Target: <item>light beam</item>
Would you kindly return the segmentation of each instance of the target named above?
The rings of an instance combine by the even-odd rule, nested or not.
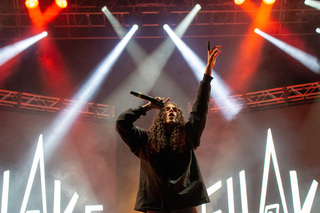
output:
[[[256,27],[255,32],[256,33],[263,37],[270,42],[282,50],[296,60],[312,71],[316,73],[320,73],[320,64],[319,59],[314,56],[296,48],[282,41],[263,32],[257,28]]]
[[[305,0],[304,4],[305,2],[305,6],[306,5],[310,6],[319,10],[320,10],[320,2],[319,1],[311,0]]]
[[[69,129],[76,117],[78,113],[82,109],[89,99],[93,98],[98,90],[99,89],[111,70],[111,69],[118,58],[131,38],[138,28],[136,24],[121,41],[117,45],[101,63],[97,67],[89,78],[80,89],[77,93],[72,100],[74,100],[74,104],[68,109],[67,108],[65,113],[60,113],[57,118],[54,122],[52,127],[47,130],[50,132],[46,145],[46,149],[50,150],[52,154],[54,149],[58,142],[65,134]]]
[[[45,30],[44,32],[24,40],[18,42],[8,46],[4,47],[0,49],[0,66],[1,66],[8,61],[26,49],[41,39],[47,36],[48,34]]]
[[[222,110],[222,112],[226,119],[231,120],[241,109],[235,105],[232,101],[227,98],[230,94],[230,90],[224,83],[217,73],[213,70],[213,74],[215,81],[211,89],[211,95]],[[168,25],[164,25],[164,28],[181,53],[192,70],[194,75],[198,81],[202,81],[204,71],[206,67],[206,64],[186,45],[171,29]]]
[[[127,93],[127,91],[133,89],[145,93],[149,93],[151,89],[154,85],[160,75],[162,70],[175,48],[171,41],[167,38],[153,53],[148,56],[140,47],[133,42],[128,47],[128,51],[134,61],[138,66],[129,76],[128,75],[107,99],[117,103],[122,101],[122,95],[118,95],[120,94]],[[200,5],[196,5],[190,12],[181,22],[176,28],[175,31],[178,36],[182,36],[185,32],[192,21],[198,12],[201,8]],[[103,7],[102,10],[105,14],[119,36],[124,30],[116,19],[112,15],[109,10],[105,7]]]

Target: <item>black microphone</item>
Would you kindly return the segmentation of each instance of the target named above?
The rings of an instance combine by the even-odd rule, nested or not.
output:
[[[212,50],[211,49],[210,45],[210,41],[208,41],[208,51]]]
[[[148,96],[136,91],[132,91],[129,93],[139,98],[149,101],[154,104],[159,105],[161,107],[165,106],[164,105],[164,102],[162,100],[158,100],[152,97]]]

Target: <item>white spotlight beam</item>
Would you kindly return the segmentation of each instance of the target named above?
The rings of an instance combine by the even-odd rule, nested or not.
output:
[[[320,2],[319,1],[311,0],[305,0],[304,4],[305,2],[305,6],[306,5],[310,6],[319,10],[320,10]]]
[[[105,15],[111,24],[118,36],[124,36],[126,33],[126,31],[124,27],[122,27],[118,20],[113,16],[109,9],[105,6],[101,9],[102,11]]]
[[[318,58],[300,50],[286,43],[267,34],[256,28],[254,32],[260,35],[270,42],[301,63],[306,67],[312,71],[316,73],[320,73],[320,62]]]
[[[136,24],[121,41],[117,45],[110,53],[97,67],[89,78],[74,97],[75,102],[74,105],[67,109],[65,113],[61,113],[54,122],[52,127],[49,128],[50,134],[47,140],[46,145],[46,149],[51,150],[51,154],[54,147],[53,147],[65,134],[69,129],[76,117],[79,111],[83,108],[85,103],[91,98],[92,98],[101,86],[116,61],[133,35],[138,28]]]
[[[128,45],[127,49],[130,55],[136,64],[138,64],[145,59],[147,54],[144,51],[135,41],[131,41]],[[126,30],[112,14],[105,5],[102,9],[102,11],[105,15],[111,24],[117,35],[121,37],[125,35],[126,34]]]
[[[137,67],[136,71],[134,71],[128,76],[126,78],[110,96],[108,100],[112,100],[115,102],[119,102],[119,95],[128,91],[132,89],[147,93],[149,92],[155,83],[167,61],[171,55],[175,47],[167,38],[152,54],[147,57],[145,52],[141,48],[136,45],[128,50],[132,57],[139,66]],[[183,35],[201,7],[197,4],[193,9],[182,21],[176,28],[175,30],[179,36]],[[107,8],[103,6],[102,10],[105,14],[110,22],[115,28],[116,32],[121,36],[122,31],[119,22],[115,19]],[[131,45],[135,45],[132,42]],[[116,26],[120,26],[120,27],[115,27]],[[136,57],[140,56],[140,58]],[[143,84],[140,83],[143,82]]]
[[[41,39],[47,36],[49,34],[45,31],[37,35],[24,40],[18,42],[8,46],[4,47],[0,49],[0,66],[1,66],[8,61],[17,55],[21,52],[29,47]]]
[[[216,79],[213,85],[212,84],[211,94],[221,109],[226,119],[230,120],[241,110],[228,98],[230,94],[230,89],[225,84],[218,74],[213,71],[213,75]],[[206,65],[187,45],[174,33],[168,25],[165,25],[164,28],[179,50],[192,70],[194,74],[198,81],[202,80],[203,75]]]
[[[198,3],[188,14],[176,28],[174,31],[175,32],[177,36],[182,37],[186,31],[188,27],[191,23],[194,18],[199,11],[200,11],[201,7]]]

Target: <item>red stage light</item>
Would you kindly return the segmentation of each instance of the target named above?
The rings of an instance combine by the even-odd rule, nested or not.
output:
[[[66,8],[67,6],[67,0],[55,0],[56,3],[58,7],[62,8]]]
[[[38,0],[26,0],[25,3],[26,7],[30,9],[32,9],[36,8],[39,4]]]
[[[238,5],[240,5],[244,3],[246,1],[244,0],[234,0],[234,3]]]
[[[268,5],[270,5],[274,4],[276,0],[263,0],[264,3]]]

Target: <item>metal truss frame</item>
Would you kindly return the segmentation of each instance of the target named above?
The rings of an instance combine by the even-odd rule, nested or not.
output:
[[[307,104],[320,101],[320,81],[311,83],[289,86],[254,92],[237,95],[227,97],[225,98],[233,103],[233,109],[237,107],[240,111],[245,112],[267,109],[279,107],[284,107],[302,104]],[[37,95],[28,93],[5,90],[0,90],[0,109],[7,110],[15,110],[27,112],[37,112],[52,113],[65,112],[69,111],[72,106],[77,103],[76,101],[52,97]],[[115,107],[110,105],[106,105],[95,103],[85,103],[83,109],[77,112],[79,117],[87,118],[97,120],[106,120],[115,117]],[[224,101],[223,99],[211,99],[209,106],[209,115],[215,114],[222,110],[232,110],[230,108],[216,104]],[[193,104],[189,103],[189,113]]]
[[[0,109],[9,110],[13,110],[33,112],[56,113],[60,112],[65,113],[69,111],[74,104],[78,104],[77,102],[72,100],[64,99],[53,97],[44,96],[21,92],[12,91],[6,90],[0,90]],[[84,108],[75,113],[77,113],[79,117],[88,118],[98,120],[106,120],[115,116],[115,107],[113,106],[94,103],[84,103]]]
[[[102,6],[107,6],[111,12],[117,19],[122,26],[129,28],[135,23],[139,24],[139,29],[134,38],[159,38],[166,37],[166,34],[162,28],[162,26],[165,22],[173,27],[177,25],[195,5],[196,3],[200,3],[202,7],[195,19],[190,26],[184,37],[212,37],[243,36],[248,34],[247,30],[252,21],[248,14],[238,6],[234,4],[233,0],[151,0],[78,0],[69,0],[69,6],[59,14],[59,15],[49,27],[50,35],[52,39],[111,39],[118,38],[110,24],[101,10]],[[274,19],[268,23],[272,28],[273,31],[267,33],[281,35],[289,33],[285,28],[293,29],[297,29],[292,31],[300,35],[316,35],[315,29],[320,20],[320,15],[319,11],[303,4],[301,0],[296,1],[280,0],[276,0],[280,3],[275,4],[271,16]],[[0,7],[0,39],[5,39],[20,38],[26,31],[31,29],[32,24],[24,4],[24,0],[2,0],[11,2],[4,7]],[[41,0],[42,12],[52,3],[52,0]],[[256,11],[250,11],[256,13],[257,11],[262,0],[251,0],[257,3]]]
[[[284,107],[302,104],[308,104],[320,101],[320,82],[314,82],[312,83],[303,84],[291,86],[285,86],[281,88],[277,88],[266,90],[248,93],[231,96],[219,100],[215,99],[211,99],[209,107],[209,114],[213,114],[217,113],[222,110],[231,110],[231,107],[221,106],[217,105],[225,100],[232,102],[233,109],[236,108],[243,112],[248,112],[253,111],[273,108],[280,107]],[[189,111],[190,109],[191,104],[189,104]]]

